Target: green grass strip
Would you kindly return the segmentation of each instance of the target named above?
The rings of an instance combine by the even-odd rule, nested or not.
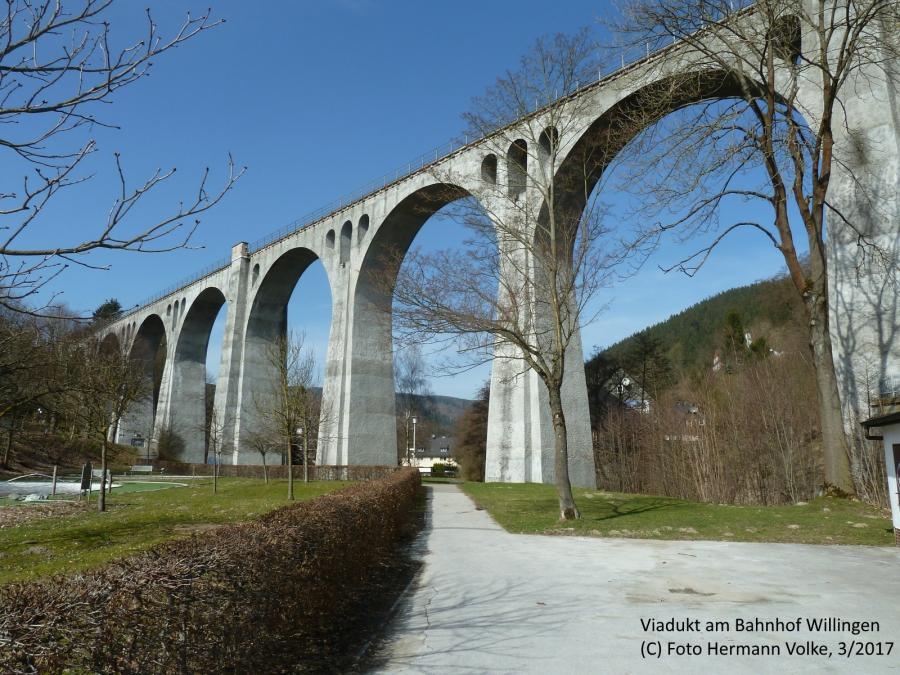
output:
[[[570,534],[592,536],[675,540],[700,540],[892,546],[893,532],[888,514],[862,502],[826,497],[795,505],[769,506],[741,506],[700,503],[659,496],[613,493],[575,488],[574,495],[583,517],[577,521],[559,522],[555,488],[550,485],[533,484],[465,483],[461,487],[501,525],[511,533]]]
[[[92,498],[89,509],[64,516],[43,518],[0,529],[0,584],[90,569],[112,560],[150,547],[158,542],[203,531],[226,524],[246,521],[288,503],[286,480],[272,481],[267,485],[260,479],[220,478],[217,493],[213,494],[212,479],[185,480],[186,486],[161,489],[152,483],[129,483],[134,489],[114,489],[107,498],[108,512],[96,512],[96,493]],[[343,488],[347,483],[335,481],[304,483],[295,480],[296,500],[310,499]],[[16,503],[3,508],[27,509],[32,507],[26,503]]]

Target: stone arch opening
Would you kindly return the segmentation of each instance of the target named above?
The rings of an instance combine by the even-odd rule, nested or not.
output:
[[[549,126],[542,131],[539,138],[539,142],[541,161],[545,163],[549,158],[555,156],[559,146],[559,132],[555,126]]]
[[[671,115],[687,112],[694,105],[709,106],[726,105],[741,97],[742,87],[724,72],[712,72],[685,75],[684,87],[670,78],[650,83],[633,92],[608,109],[602,110],[560,162],[555,178],[557,222],[575,222],[582,218],[590,202],[602,188],[597,184],[612,177],[616,167],[615,161],[631,142],[644,133],[653,133],[653,127]],[[658,109],[653,117],[638,113],[647,99],[668,101],[667,107]],[[607,215],[613,228],[627,222],[626,218]],[[685,305],[670,306],[667,311],[675,313]],[[549,215],[545,206],[540,219],[545,221]],[[746,283],[759,278],[756,272]],[[665,97],[657,96],[656,91],[665,92]],[[636,194],[635,200],[640,203],[641,196]],[[653,219],[653,215],[647,213],[646,218]],[[622,233],[623,240],[628,234]]]
[[[483,182],[490,185],[496,185],[497,181],[498,160],[495,154],[489,154],[482,159],[481,170],[481,177]]]
[[[370,219],[368,214],[364,214],[360,219],[358,225],[357,245],[361,245],[368,232],[370,225]]]
[[[695,104],[718,99],[731,99],[740,96],[741,86],[730,75],[720,71],[683,74],[681,85],[669,77],[653,82],[633,92],[608,109],[599,114],[592,124],[585,130],[565,156],[560,158],[554,180],[555,208],[566,212],[557,215],[572,217],[583,212],[589,198],[603,173],[629,142],[671,113]],[[658,106],[653,117],[645,114],[647,100],[659,100],[663,95],[667,103],[666,107]]]
[[[787,63],[795,65],[799,64],[802,56],[802,28],[800,18],[795,15],[786,15],[776,20],[768,37],[772,48],[776,56]]]
[[[528,154],[527,142],[523,139],[517,139],[511,143],[507,151],[507,178],[508,196],[512,199],[518,199],[525,191],[527,183],[528,159],[527,152]]]
[[[353,227],[351,221],[347,220],[343,225],[341,229],[339,260],[342,265],[344,265],[349,262]]]
[[[110,333],[104,336],[100,342],[99,349],[101,354],[106,355],[121,353],[121,343],[118,337],[115,333]]]
[[[383,305],[391,300],[386,289],[392,286],[399,270],[399,266],[421,228],[433,215],[446,206],[461,199],[472,196],[470,192],[460,186],[441,183],[423,188],[406,197],[389,213],[373,238],[362,261],[360,278],[356,290],[356,296]],[[388,279],[387,284],[381,279]]]
[[[306,248],[297,248],[285,252],[268,269],[262,277],[254,295],[248,318],[244,341],[242,382],[233,386],[238,390],[239,422],[235,429],[238,450],[231,461],[242,464],[279,464],[285,461],[287,440],[280,442],[284,429],[273,428],[274,418],[266,413],[272,404],[273,388],[281,376],[280,369],[284,361],[283,344],[290,333],[296,338],[302,334],[305,344],[311,349],[316,362],[315,371],[323,362],[332,312],[332,291],[323,265],[316,253]],[[293,440],[295,465],[302,462],[302,453],[297,451],[297,444]],[[314,429],[309,439],[309,451],[314,452],[316,439]]]
[[[145,438],[148,458],[156,454],[157,412],[164,378],[169,365],[166,358],[167,352],[167,332],[162,318],[155,313],[145,318],[138,328],[128,353],[128,358],[137,364],[137,368],[146,382],[147,395],[142,399],[134,402],[120,423],[117,438],[118,442],[129,444],[131,438],[138,436]]]
[[[401,265],[417,236],[429,220],[445,207],[464,198],[473,198],[461,185],[436,184],[421,189],[403,199],[387,216],[374,234],[363,258],[353,294],[353,322],[349,329],[351,353],[329,361],[326,391],[339,391],[348,366],[352,368],[353,388],[337,401],[338,420],[343,420],[343,434],[326,448],[325,459],[328,463],[396,464],[406,454],[401,450],[409,439],[405,437],[406,429],[397,419],[398,410],[395,397],[394,347],[392,313],[393,288]],[[434,227],[443,228],[448,224],[443,220],[433,219]],[[391,452],[390,443],[396,439],[398,453]],[[429,433],[421,425],[418,432]]]
[[[326,235],[326,247],[329,249],[334,249],[335,245],[336,236],[334,230],[329,230]]]
[[[220,429],[211,425],[221,426],[220,420],[213,419],[213,399],[215,392],[215,384],[208,375],[207,362],[210,356],[210,340],[214,327],[226,304],[226,299],[220,288],[210,287],[201,292],[192,302],[184,316],[175,347],[172,370],[168,419],[163,421],[163,428],[170,446],[166,452],[177,453],[178,460],[195,463],[207,463],[210,459],[211,440],[217,441],[214,445],[219,446]]]

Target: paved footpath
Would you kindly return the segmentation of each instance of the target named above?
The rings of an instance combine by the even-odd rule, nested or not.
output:
[[[421,540],[424,563],[422,573],[403,601],[373,672],[396,673],[730,673],[867,673],[900,672],[900,549],[887,548],[710,542],[670,542],[508,534],[454,485],[429,485],[431,519]],[[806,620],[878,621],[878,631],[853,634],[851,628],[825,624],[830,630],[810,630]],[[829,649],[831,655],[789,655],[790,644],[805,649]],[[756,620],[774,622],[755,631],[737,630]],[[890,656],[861,656],[855,651],[886,651],[893,642]],[[755,648],[773,651],[768,655],[740,655]],[[840,655],[841,643],[848,649],[855,640],[850,657]],[[643,627],[649,620],[675,624]]]

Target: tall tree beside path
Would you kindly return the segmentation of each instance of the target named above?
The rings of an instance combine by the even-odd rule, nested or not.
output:
[[[678,55],[659,62],[682,64],[664,79],[668,86],[648,87],[630,108],[634,130],[647,129],[630,143],[621,162],[624,185],[640,185],[642,205],[635,214],[656,235],[672,233],[682,240],[698,241],[694,251],[669,267],[693,275],[724,240],[737,230],[752,230],[782,255],[790,277],[806,311],[809,345],[816,374],[818,406],[824,454],[824,482],[852,494],[851,451],[845,429],[835,365],[829,310],[831,276],[835,273],[828,248],[834,241],[858,245],[860,257],[880,257],[896,269],[895,251],[887,249],[869,220],[887,222],[861,168],[879,152],[858,138],[849,109],[860,96],[886,97],[893,86],[890,70],[897,61],[897,28],[900,24],[900,3],[888,0],[757,0],[626,0],[622,20],[613,28],[643,50],[669,49]],[[845,183],[840,191],[854,193],[853,202],[867,207],[849,210],[836,203],[835,186],[838,174]]]
[[[589,103],[583,98],[565,96],[596,77],[596,47],[586,31],[571,37],[559,36],[539,41],[515,71],[502,76],[465,116],[471,136],[483,136],[482,188],[475,199],[460,199],[450,209],[469,229],[470,237],[464,250],[448,250],[430,254],[411,251],[402,261],[394,292],[394,315],[400,328],[424,339],[456,338],[462,366],[498,356],[513,364],[518,375],[531,368],[546,388],[553,435],[553,468],[561,519],[580,517],[572,492],[569,469],[570,450],[563,399],[564,377],[571,368],[583,369],[579,327],[593,318],[591,300],[607,282],[617,255],[603,247],[605,231],[592,197],[594,161],[586,155],[561,167]],[[442,176],[436,168],[436,176],[449,186],[455,183],[453,176]],[[507,170],[498,174],[497,165],[502,162]]]
[[[100,150],[93,131],[116,125],[100,113],[107,110],[118,90],[136,83],[150,72],[154,60],[221,23],[207,12],[195,17],[189,14],[171,36],[162,35],[148,8],[144,28],[129,36],[111,24],[113,0],[8,0],[0,22],[0,146],[6,169],[0,189],[0,305],[18,311],[69,265],[98,266],[84,255],[98,249],[150,252],[169,251],[187,246],[199,221],[197,217],[220,201],[243,172],[229,158],[225,176],[218,186],[210,186],[208,168],[201,176],[192,195],[170,210],[153,216],[137,207],[149,201],[146,197],[173,177],[176,169],[159,169],[136,183],[127,179],[123,158],[117,153],[110,157],[117,175],[105,221],[98,222],[89,234],[77,234],[68,240],[50,240],[41,234],[53,216],[48,207],[60,193],[81,187],[92,175],[89,159]]]

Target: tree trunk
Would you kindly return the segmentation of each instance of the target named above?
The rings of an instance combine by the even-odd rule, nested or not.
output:
[[[293,471],[293,465],[292,438],[289,434],[288,438],[287,451],[287,464],[288,486],[288,500],[294,500]]]
[[[571,488],[568,466],[568,446],[566,422],[561,397],[561,384],[552,388],[548,387],[550,407],[552,416],[555,440],[555,483],[558,495],[560,515],[561,520],[572,520],[580,518],[580,513],[575,503]]]
[[[829,328],[828,306],[824,288],[807,292],[805,299],[809,323],[809,343],[812,355],[817,387],[826,487],[833,486],[851,495],[855,493],[850,467],[849,452],[844,427],[838,386],[834,364],[831,338]]]
[[[6,442],[5,446],[2,466],[5,468],[10,468],[10,459],[14,436],[16,420],[15,415],[12,415],[9,428],[7,429]]]
[[[304,483],[309,483],[308,460],[309,456],[308,449],[308,433],[309,425],[308,420],[304,427],[303,450]]]
[[[268,476],[266,463],[265,458],[265,453],[262,453],[262,460],[264,475],[264,480],[266,485],[268,485]]]
[[[106,435],[104,434],[102,443],[101,444],[101,471],[100,492],[98,502],[98,512],[105,512],[106,508],[106,479],[107,457],[107,444]]]

